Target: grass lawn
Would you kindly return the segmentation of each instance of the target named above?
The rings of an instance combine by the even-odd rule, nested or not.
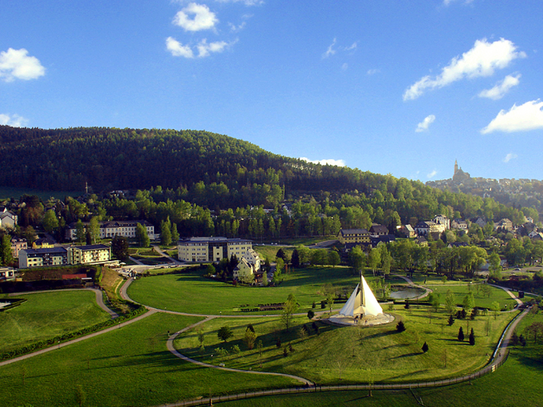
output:
[[[22,305],[0,313],[0,352],[5,352],[27,344],[47,339],[66,333],[72,332],[110,319],[110,315],[97,306],[94,292],[83,290],[72,290],[68,291],[61,291],[27,294],[17,296],[28,299]]]
[[[252,306],[270,303],[281,303],[285,301],[289,294],[293,293],[300,305],[300,312],[307,312],[314,302],[319,302],[325,298],[321,293],[324,284],[329,283],[339,289],[345,289],[349,295],[357,282],[357,277],[352,275],[349,269],[338,267],[336,268],[314,268],[298,269],[288,274],[283,274],[285,280],[276,287],[254,287],[234,286],[230,284],[203,278],[204,270],[192,271],[186,274],[169,275],[141,278],[132,283],[128,290],[129,296],[135,301],[158,308],[191,313],[225,315],[246,314],[239,311],[240,305],[248,304]]]
[[[205,335],[205,353],[200,351],[197,331],[187,332],[176,341],[176,346],[183,354],[212,364],[225,363],[227,367],[288,373],[305,377],[320,385],[331,385],[344,383],[365,384],[369,382],[381,382],[388,383],[457,377],[475,371],[486,364],[505,325],[516,314],[508,313],[501,314],[495,321],[493,317],[478,317],[473,321],[457,320],[452,327],[445,324],[448,318],[444,312],[433,314],[431,320],[427,311],[428,307],[417,307],[406,311],[399,305],[392,313],[404,321],[407,330],[401,334],[396,331],[396,322],[378,327],[337,327],[321,324],[318,336],[305,317],[296,317],[294,327],[287,333],[281,325],[279,317],[247,319],[231,319],[219,318],[206,322],[201,328]],[[248,323],[253,325],[256,333],[263,346],[261,355],[257,348],[249,351],[243,340]],[[225,325],[231,327],[234,335],[227,343],[221,342],[217,336],[218,329]],[[472,327],[476,335],[476,346],[470,346],[467,338]],[[457,337],[460,326],[466,333],[464,342],[458,342]],[[305,322],[310,334],[306,336],[300,335],[300,328]],[[430,346],[427,354],[420,351],[424,341]],[[488,337],[485,333],[487,320],[492,326]],[[226,349],[230,354],[222,357],[219,348]],[[281,340],[281,348],[275,347],[278,336]],[[235,346],[239,347],[242,353],[237,353]],[[286,346],[288,357],[283,355]],[[288,349],[290,343],[295,351]]]
[[[485,296],[481,290],[477,290],[482,286],[480,284],[472,283],[469,288],[467,283],[447,283],[449,284],[431,285],[426,286],[431,289],[436,293],[441,295],[441,302],[444,303],[447,291],[450,290],[455,296],[456,302],[460,307],[463,303],[464,297],[469,294],[470,290],[473,292],[476,307],[490,308],[493,301],[497,301],[502,309],[506,305],[512,308],[516,305],[516,301],[512,298],[502,289],[491,287],[490,296]]]
[[[543,389],[541,385],[543,378],[543,344],[535,345],[528,344],[525,348],[514,346],[506,363],[495,372],[482,377],[471,382],[444,387],[412,389],[414,391],[373,391],[373,397],[368,397],[368,391],[348,391],[287,395],[239,400],[234,402],[220,403],[226,407],[247,407],[256,405],[260,407],[289,407],[294,405],[299,407],[344,406],[413,407],[422,405],[416,401],[415,396],[422,400],[425,406],[458,407],[487,406],[503,407],[522,406],[539,406],[543,397]]]
[[[229,372],[200,367],[180,360],[167,351],[165,342],[168,330],[173,332],[198,321],[197,317],[183,317],[166,314],[155,314],[135,323],[106,334],[38,356],[0,368],[4,392],[0,392],[0,406],[15,407],[27,404],[40,407],[77,405],[78,392],[85,400],[83,406],[157,406],[182,400],[213,395],[243,392],[247,389],[267,389],[292,386],[295,382],[290,379]]]

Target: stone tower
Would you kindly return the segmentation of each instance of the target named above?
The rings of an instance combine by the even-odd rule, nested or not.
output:
[[[453,178],[454,176],[455,175],[456,175],[458,171],[458,165],[457,160],[455,160],[454,171]]]

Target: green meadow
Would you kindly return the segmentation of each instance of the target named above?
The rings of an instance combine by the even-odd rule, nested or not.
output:
[[[501,313],[497,316],[480,314],[473,320],[457,320],[449,327],[443,306],[436,313],[424,304],[384,306],[384,311],[394,315],[396,320],[390,324],[373,327],[338,327],[324,323],[328,313],[319,316],[314,324],[304,315],[313,303],[324,299],[323,286],[329,283],[342,292],[350,292],[358,280],[347,268],[304,268],[284,275],[284,280],[278,287],[238,287],[204,278],[201,271],[141,278],[132,283],[128,293],[134,300],[153,307],[191,313],[221,315],[178,336],[173,344],[182,354],[207,363],[245,370],[293,374],[323,385],[415,382],[462,376],[477,370],[486,364],[503,329],[516,312]],[[167,335],[200,321],[201,317],[156,313],[129,325],[35,357],[0,367],[0,375],[5,391],[0,394],[0,405],[9,407],[30,406],[157,406],[189,399],[298,386],[299,382],[289,378],[230,372],[202,367],[178,359],[166,349]],[[368,397],[368,391],[347,391],[265,397],[231,402],[223,405],[290,406],[374,405],[379,406],[416,406],[422,400],[427,406],[516,405],[539,405],[542,395],[540,383],[543,378],[543,347],[530,337],[526,346],[514,346],[506,364],[493,373],[468,383],[438,388],[416,389],[409,391],[373,391],[373,397]],[[59,291],[52,293],[27,294],[27,303],[0,314],[0,338],[6,346],[17,346],[35,338],[45,339],[97,323],[110,317],[95,305],[94,293],[86,291]],[[238,311],[240,304],[257,305],[261,303],[283,302],[292,292],[300,305],[288,332],[279,316],[242,313]],[[484,306],[497,300],[502,307],[512,300],[503,290],[492,288],[490,297],[478,295],[476,287],[456,282],[439,283],[432,281],[430,287],[443,296],[450,288],[459,305],[470,290],[474,293],[476,306]],[[248,324],[252,325],[257,336],[254,349],[249,349],[244,339]],[[519,335],[531,322],[543,322],[542,313],[526,317],[517,329]],[[233,336],[224,342],[216,335],[223,325],[231,328]],[[475,347],[468,344],[468,334],[473,327],[476,338]],[[402,319],[407,331],[397,333],[396,324]],[[459,327],[465,332],[464,342],[457,341]],[[430,349],[425,354],[421,348],[425,341]],[[203,347],[200,346],[199,334],[203,336]],[[396,285],[405,280],[393,279]]]
[[[359,279],[352,274],[348,268],[337,267],[335,268],[315,268],[299,269],[282,275],[284,280],[276,287],[255,287],[235,286],[219,281],[203,278],[205,271],[201,270],[180,274],[141,278],[137,280],[129,287],[128,294],[134,301],[158,308],[189,313],[227,315],[246,314],[239,311],[240,305],[258,306],[258,304],[281,303],[285,301],[290,293],[294,294],[301,310],[307,311],[311,307],[313,302],[319,303],[324,299],[323,288],[324,284],[331,284],[338,289],[350,293]]]
[[[0,352],[6,352],[30,343],[48,339],[60,335],[78,330],[110,319],[109,314],[96,305],[95,292],[84,290],[61,291],[25,294],[16,297],[28,299],[27,301],[16,307],[6,311],[0,312]]]
[[[16,363],[0,367],[3,388],[10,390],[0,392],[0,406],[15,407],[27,404],[34,406],[79,406],[78,400],[84,399],[83,406],[152,406],[211,395],[243,392],[249,389],[269,389],[292,386],[297,382],[281,377],[269,377],[240,373],[234,373],[200,367],[181,360],[171,354],[166,347],[167,333],[176,331],[201,319],[196,317],[184,317],[166,314],[154,314],[138,322],[99,336]]]
[[[448,316],[443,312],[430,315],[426,307],[407,310],[397,306],[391,313],[397,317],[394,323],[372,327],[338,327],[318,322],[319,330],[318,334],[306,317],[297,317],[287,333],[279,317],[271,318],[238,319],[216,318],[183,335],[174,343],[180,352],[192,358],[213,364],[222,363],[232,368],[279,372],[301,376],[321,385],[384,383],[393,383],[409,381],[427,381],[461,376],[483,367],[488,361],[505,325],[516,313],[503,313],[496,319],[492,316],[477,317],[473,320],[458,320],[451,326],[447,325]],[[249,349],[243,340],[248,324],[252,324],[258,337],[257,341],[262,341],[262,349]],[[217,334],[221,326],[230,326],[234,336],[225,343],[218,339]],[[469,345],[468,336],[472,328],[476,336],[476,346]],[[403,320],[407,331],[397,332],[396,325],[399,320]],[[466,332],[464,341],[460,342],[457,338],[460,326]],[[200,349],[199,332],[204,334],[204,349]],[[430,350],[425,353],[420,349],[426,341]],[[304,323],[307,329],[305,333],[301,330]],[[276,347],[278,337],[282,343]],[[486,324],[490,324],[487,336]]]

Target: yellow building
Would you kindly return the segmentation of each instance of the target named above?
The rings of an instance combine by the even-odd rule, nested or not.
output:
[[[338,239],[341,244],[350,244],[354,243],[365,244],[370,244],[371,240],[369,231],[365,229],[341,229],[338,235]]]
[[[103,263],[111,260],[111,248],[108,246],[100,244],[95,245],[75,246],[68,247],[68,263],[73,265],[78,264],[88,264]]]

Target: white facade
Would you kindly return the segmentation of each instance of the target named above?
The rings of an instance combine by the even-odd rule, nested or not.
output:
[[[245,253],[252,249],[252,241],[241,239],[228,239],[224,237],[194,237],[178,241],[178,259],[187,262],[205,262],[210,261],[217,262],[224,258],[229,259],[235,255],[238,259]]]
[[[100,239],[112,238],[116,236],[121,236],[130,239],[136,239],[136,228],[138,223],[143,225],[146,229],[148,235],[151,240],[155,240],[157,237],[154,230],[154,225],[147,221],[137,220],[139,221],[116,221],[100,222]],[[67,239],[76,240],[76,229],[75,224],[71,224],[66,233],[67,235]],[[87,226],[88,222],[83,225]]]

